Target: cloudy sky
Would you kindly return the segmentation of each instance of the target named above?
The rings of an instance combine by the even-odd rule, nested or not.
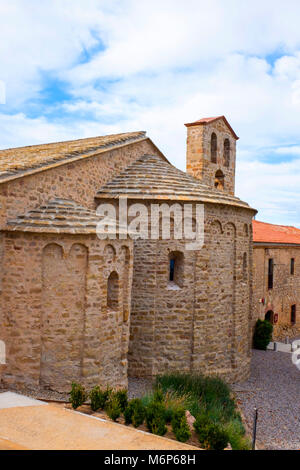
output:
[[[257,219],[275,223],[300,226],[300,0],[225,0],[32,0],[0,0],[0,148],[129,131],[145,130],[176,167],[185,169],[185,146],[186,130],[182,123],[210,116],[225,115],[238,135],[237,195],[259,210]]]

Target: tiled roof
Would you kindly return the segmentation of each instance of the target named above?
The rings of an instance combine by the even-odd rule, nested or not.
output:
[[[207,124],[221,119],[223,120],[229,129],[236,140],[239,140],[239,138],[234,131],[227,120],[225,116],[218,116],[216,117],[203,118],[201,119],[190,123],[186,123],[185,125],[186,127],[190,127],[194,126]]]
[[[267,243],[290,244],[300,244],[300,229],[290,226],[275,225],[254,220],[253,221],[253,241],[257,243]]]
[[[117,147],[137,141],[144,140],[146,137],[145,132],[133,132],[111,135],[68,141],[39,145],[0,150],[0,183],[9,179],[31,173],[35,170],[41,170],[61,164],[72,161],[85,158],[108,150]]]
[[[249,208],[248,204],[239,199],[219,190],[210,188],[197,179],[176,168],[167,161],[158,156],[152,155],[144,155],[137,160],[123,172],[98,190],[96,198],[117,198],[122,195],[128,198],[141,199],[146,199],[196,201],[219,203]]]
[[[52,233],[60,233],[83,234],[96,233],[96,229],[100,219],[96,214],[96,212],[85,208],[73,201],[56,198],[47,203],[47,204],[36,209],[31,210],[24,215],[20,215],[16,219],[8,221],[6,230],[11,231],[37,232]],[[123,232],[117,226],[117,233]],[[114,223],[112,220],[111,227],[114,228]]]

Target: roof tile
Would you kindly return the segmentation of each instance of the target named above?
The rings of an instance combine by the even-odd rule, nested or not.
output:
[[[259,243],[267,243],[290,244],[300,244],[300,229],[291,226],[275,225],[255,220],[253,220],[253,241]]]
[[[31,146],[0,150],[0,182],[14,176],[20,176],[31,171],[39,168],[44,169],[54,164],[67,162],[87,157],[105,150],[123,145],[143,139],[145,139],[145,132],[131,132],[83,139]]]
[[[117,198],[120,196],[125,196],[129,198],[144,199],[198,201],[218,203],[250,208],[248,204],[235,197],[217,189],[211,188],[192,176],[176,168],[167,161],[159,156],[153,155],[143,155],[131,165],[115,178],[99,189],[96,195],[97,198]]]

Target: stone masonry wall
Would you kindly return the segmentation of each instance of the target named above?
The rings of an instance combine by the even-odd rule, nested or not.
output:
[[[5,340],[7,347],[7,363],[3,370],[2,378],[4,385],[34,388],[43,387],[61,391],[68,391],[73,380],[78,380],[88,387],[98,384],[116,386],[127,386],[127,357],[130,317],[127,310],[130,302],[132,275],[132,242],[115,240],[108,243],[93,236],[36,234],[7,232],[4,240],[5,246],[3,264],[4,273],[0,337]],[[107,307],[107,279],[112,272],[116,272],[119,280],[118,307],[113,310]]]
[[[190,371],[199,371],[210,374],[216,373],[230,381],[240,380],[249,376],[250,366],[251,346],[249,336],[251,321],[250,298],[252,277],[250,228],[252,213],[247,210],[226,206],[205,204],[205,243],[202,249],[198,251],[186,250],[185,240],[135,240],[135,255],[132,296],[131,327],[129,354],[129,376],[151,376],[171,370]],[[169,252],[180,252],[184,255],[183,278],[181,286],[169,282]],[[246,252],[247,264],[245,268],[244,257]]]
[[[187,127],[187,172],[193,176],[202,180],[204,184],[214,188],[215,178],[215,174],[220,169],[224,175],[225,179],[224,191],[234,196],[235,186],[235,171],[236,149],[236,141],[222,119],[209,124]],[[211,163],[211,136],[213,132],[217,135],[217,163]],[[230,144],[230,160],[229,167],[224,166],[224,140],[229,138]]]

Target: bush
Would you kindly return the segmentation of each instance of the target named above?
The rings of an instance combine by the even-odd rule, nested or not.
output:
[[[273,327],[271,323],[270,322],[266,320],[262,320],[258,319],[256,323],[255,328],[253,339],[253,342],[254,348],[261,350],[266,350],[268,345],[272,338]]]
[[[121,413],[121,409],[120,404],[118,398],[115,394],[113,394],[110,399],[106,407],[106,412],[109,417],[110,418],[114,421],[115,421],[120,417]]]
[[[167,432],[166,423],[166,409],[163,403],[159,402],[151,402],[146,409],[146,421],[148,429],[151,433],[162,436]]]
[[[81,385],[74,382],[73,381],[72,386],[70,393],[70,402],[72,405],[73,409],[76,409],[83,404],[87,397],[87,394],[85,388]]]
[[[161,388],[159,387],[157,387],[154,391],[153,398],[153,402],[156,402],[163,403],[165,398],[164,394]]]
[[[207,431],[208,427],[212,424],[212,422],[208,417],[208,416],[204,414],[201,414],[196,417],[196,421],[194,423],[194,428],[198,437],[199,441],[201,444],[205,442],[207,435]]]
[[[91,391],[90,393],[91,407],[93,411],[97,411],[99,409],[104,409],[108,401],[111,394],[111,389],[107,388],[106,390],[102,390],[99,386],[95,386]]]
[[[226,448],[229,441],[229,435],[227,431],[223,427],[218,424],[214,423],[208,419],[205,415],[201,415],[203,416],[198,416],[194,424],[194,427],[198,437],[200,443],[205,449],[214,450],[223,450]]]
[[[126,409],[128,402],[128,397],[127,390],[125,389],[121,389],[115,392],[115,396],[116,396],[119,402],[122,413]]]
[[[178,408],[177,410],[173,412],[172,425],[172,429],[174,433],[177,440],[181,442],[186,442],[191,436],[191,432],[190,432],[186,417],[184,408]]]
[[[250,450],[251,448],[251,443],[249,439],[245,435],[245,430],[243,425],[240,419],[235,419],[224,425],[224,429],[225,429],[229,436],[229,441],[233,450]]]
[[[137,398],[133,399],[129,402],[127,407],[124,412],[125,424],[129,425],[130,424],[132,423],[136,428],[143,424],[145,417],[146,411],[144,406],[141,400]]]

